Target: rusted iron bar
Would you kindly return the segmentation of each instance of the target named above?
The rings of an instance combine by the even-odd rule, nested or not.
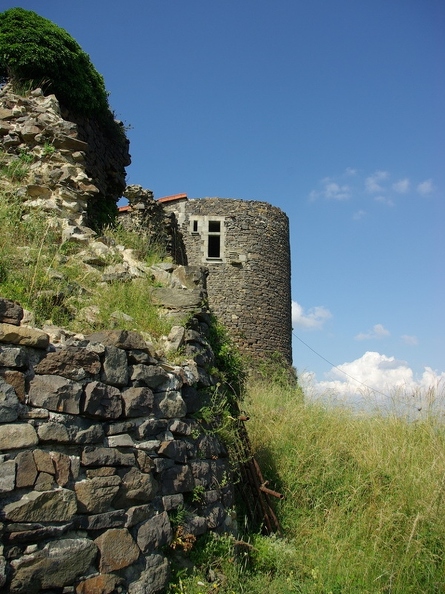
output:
[[[259,487],[261,491],[271,496],[275,497],[279,499],[284,499],[284,495],[276,491],[267,488],[264,484]]]

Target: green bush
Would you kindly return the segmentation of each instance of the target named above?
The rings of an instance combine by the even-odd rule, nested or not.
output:
[[[108,100],[103,78],[96,70],[92,64],[89,57],[66,31],[34,12],[19,8],[12,8],[0,14],[0,76],[4,81],[9,80],[16,91],[40,87],[47,93],[54,93],[63,105],[80,115],[96,115],[108,111]]]

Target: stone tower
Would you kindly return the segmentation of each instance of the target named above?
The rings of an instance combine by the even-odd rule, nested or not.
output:
[[[265,202],[215,198],[189,199],[183,194],[160,199],[165,209],[175,214],[185,247],[187,264],[204,266],[208,269],[207,286],[210,307],[217,317],[228,329],[241,350],[254,357],[268,355],[279,352],[289,364],[292,360],[291,347],[291,330],[290,255],[288,216],[279,209]]]

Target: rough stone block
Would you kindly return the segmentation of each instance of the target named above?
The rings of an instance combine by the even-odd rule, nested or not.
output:
[[[3,368],[4,369],[0,369],[0,377],[4,379],[6,383],[10,385],[14,390],[20,402],[21,403],[25,403],[26,396],[25,387],[25,374],[20,371],[16,370],[7,369]]]
[[[127,356],[125,351],[114,346],[106,346],[105,351],[102,373],[101,374],[101,382],[118,387],[126,386],[128,382],[128,375]]]
[[[12,460],[0,462],[0,493],[5,493],[13,491],[15,487],[16,471],[16,461]]]
[[[165,495],[178,493],[192,491],[194,484],[192,473],[188,465],[178,464],[164,471],[161,478],[162,491]]]
[[[95,379],[100,371],[101,365],[99,357],[96,353],[87,350],[74,347],[68,347],[55,352],[48,353],[44,359],[35,367],[36,374],[51,375],[58,375],[76,381],[81,381],[86,378]]]
[[[125,580],[113,574],[101,574],[82,581],[76,586],[75,594],[114,594],[123,591]]]
[[[121,471],[120,473],[122,480],[118,496],[116,498],[115,505],[118,507],[127,507],[132,504],[137,503],[144,503],[152,500],[155,496],[158,490],[158,484],[153,475],[140,472],[137,468],[132,468],[127,471]]]
[[[141,552],[138,546],[134,541],[126,527],[121,529],[111,529],[106,531],[94,541],[100,551],[99,572],[106,573],[119,570],[129,566],[137,560]]]
[[[151,414],[153,411],[154,398],[153,393],[149,387],[131,387],[122,391],[122,395],[124,406],[124,416],[129,417],[139,417]]]
[[[155,395],[155,414],[168,419],[173,418],[181,417],[185,416],[187,409],[186,405],[179,391],[162,392]]]
[[[11,563],[14,570],[11,585],[11,591],[21,593],[35,593],[52,588],[61,588],[73,583],[76,578],[85,574],[97,554],[97,547],[91,540],[81,538],[77,539],[65,539],[51,542],[31,555],[25,555]]]
[[[160,547],[169,544],[172,538],[172,530],[168,515],[165,511],[142,523],[137,530],[137,542],[141,551],[145,553],[154,551]]]
[[[37,428],[37,431],[39,438],[42,442],[47,442],[70,443],[70,438],[67,428],[62,424],[52,422],[48,422],[41,425]]]
[[[168,374],[161,366],[137,364],[139,365],[130,366],[130,378],[133,386],[138,387],[146,386],[152,389],[156,389],[169,379]]]
[[[21,321],[23,317],[23,308],[17,303],[11,300],[3,298],[0,298],[0,322],[9,324],[19,326]]]
[[[135,457],[133,453],[123,453],[111,448],[90,447],[86,446],[82,454],[81,461],[82,466],[94,467],[107,466],[133,466],[135,463]]]
[[[4,508],[4,512],[6,519],[16,522],[63,522],[71,520],[75,514],[77,509],[76,498],[74,492],[66,489],[60,489],[53,491],[37,492],[33,491],[24,496],[18,501],[8,504]]]
[[[75,483],[74,487],[78,502],[78,509],[79,513],[86,513],[99,514],[108,511],[111,503],[118,492],[121,481],[120,477],[116,476],[111,476],[107,477],[97,477],[90,479],[86,479],[82,481]]]
[[[15,460],[17,464],[17,475],[16,484],[17,488],[30,487],[34,485],[38,473],[34,458],[32,451],[28,450],[18,454]]]
[[[37,433],[33,427],[26,423],[17,423],[15,424],[10,424],[0,425],[0,450],[8,450],[25,448],[37,445],[38,441]]]
[[[166,441],[162,442],[158,450],[158,456],[165,456],[174,460],[177,462],[185,463],[187,459],[187,447],[185,443],[179,440],[172,441]]]
[[[48,409],[52,411],[61,412],[72,414],[79,414],[79,405],[82,392],[82,385],[78,383],[60,376],[54,375],[36,375],[30,383],[29,397],[29,401],[32,406]]]
[[[83,412],[89,415],[103,419],[117,419],[122,413],[122,400],[120,392],[117,388],[96,381],[88,384],[85,388],[85,402],[83,408]]]
[[[22,326],[15,326],[11,324],[4,323],[0,323],[0,342],[33,347],[42,349],[46,349],[49,344],[49,336],[44,332],[38,329]]]
[[[130,583],[128,589],[128,594],[140,594],[157,593],[165,590],[168,584],[169,578],[169,567],[168,560],[164,557],[160,555],[150,555],[146,560],[146,568],[140,573],[139,577]]]
[[[0,423],[8,423],[14,421],[18,418],[20,403],[15,391],[13,387],[2,378],[0,376]]]
[[[25,349],[22,347],[12,347],[0,346],[0,366],[20,369],[28,365],[28,356]]]

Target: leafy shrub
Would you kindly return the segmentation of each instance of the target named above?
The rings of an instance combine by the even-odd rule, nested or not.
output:
[[[47,93],[54,93],[62,104],[76,113],[84,115],[96,115],[108,111],[108,100],[103,78],[96,70],[92,64],[89,57],[66,31],[34,12],[19,8],[12,8],[0,14],[0,78],[10,81],[16,91],[25,88],[35,88],[39,86]]]

